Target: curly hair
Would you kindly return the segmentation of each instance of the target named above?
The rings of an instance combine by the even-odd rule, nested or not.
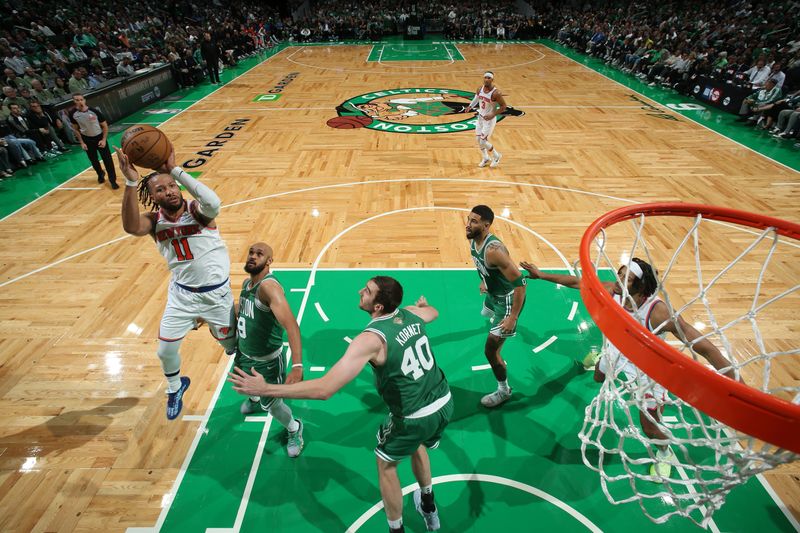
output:
[[[141,178],[138,187],[138,200],[145,208],[149,208],[150,211],[156,211],[158,207],[157,203],[153,199],[149,190],[149,183],[151,179],[158,175],[158,172],[153,172]]]

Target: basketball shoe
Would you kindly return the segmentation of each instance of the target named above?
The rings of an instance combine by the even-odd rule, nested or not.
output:
[[[656,453],[656,462],[653,463],[650,468],[650,475],[656,478],[668,479],[671,473],[672,464],[676,463],[677,459],[673,451],[668,448],[666,452],[658,451]]]
[[[490,159],[486,158],[483,158],[478,165],[478,167],[483,168],[490,164]]]
[[[422,509],[421,489],[416,489],[413,493],[413,499],[416,509],[424,519],[426,527],[428,531],[436,531],[440,529],[440,522],[438,514],[438,510],[434,506],[434,510],[428,513]]]
[[[185,392],[190,386],[190,379],[185,376],[180,377],[181,384],[177,392],[168,392],[168,398],[166,412],[168,420],[173,420],[178,417],[182,409],[182,397]]]
[[[294,458],[298,457],[301,453],[304,447],[303,432],[303,425],[302,420],[296,419],[299,425],[298,431],[292,432],[288,432],[287,445],[287,453],[289,457]]]
[[[501,159],[502,155],[499,151],[495,150],[494,151],[495,155],[490,165],[491,168],[495,168],[498,166]]]
[[[507,392],[499,389],[494,392],[484,396],[481,399],[481,404],[488,408],[493,408],[498,406],[510,399],[512,393],[512,389],[510,387]]]

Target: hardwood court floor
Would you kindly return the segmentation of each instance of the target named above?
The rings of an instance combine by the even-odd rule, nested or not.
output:
[[[602,213],[630,202],[687,201],[724,205],[797,221],[797,173],[726,139],[642,97],[541,45],[458,45],[465,61],[368,62],[371,46],[309,46],[288,48],[163,124],[181,161],[219,194],[225,205],[218,222],[231,254],[233,287],[239,290],[247,245],[264,239],[275,248],[277,268],[460,268],[472,265],[463,233],[464,209],[485,202],[504,214],[495,227],[516,260],[528,259],[547,267],[562,267],[578,258],[578,240],[589,223]],[[165,421],[164,388],[154,342],[170,276],[151,241],[124,236],[119,219],[120,193],[103,190],[58,190],[2,222],[3,273],[0,288],[0,432],[0,531],[116,531],[155,524],[202,421]],[[486,69],[491,69],[508,102],[528,114],[499,122],[492,139],[504,156],[498,169],[479,169],[473,131],[405,135],[366,128],[334,129],[325,124],[342,104],[357,96],[394,89],[425,88],[474,91]],[[187,415],[203,415],[209,407],[227,360],[205,331],[190,334],[182,346],[183,370],[194,380],[184,408]],[[746,262],[742,277],[726,282],[713,304],[723,309],[751,295],[758,262]],[[769,280],[775,286],[792,286],[800,273],[797,248],[782,245]],[[800,516],[797,465],[791,465],[768,477],[794,515]],[[719,268],[745,240],[739,233],[721,229],[702,254]],[[797,347],[797,330],[788,312],[762,324],[765,337]],[[656,260],[663,263],[676,239],[670,227],[655,227]],[[675,280],[674,293],[679,300],[692,297],[692,272],[683,269]],[[796,386],[800,373],[796,364],[781,369],[780,380]],[[95,177],[88,171],[70,182],[73,187],[92,186]],[[283,88],[277,101],[253,101],[275,87]],[[744,332],[733,339],[736,353],[750,349]],[[619,257],[629,244],[613,245],[612,257]],[[797,299],[785,299],[786,309],[798,309]],[[445,114],[430,120],[437,125],[448,121]],[[402,120],[422,122],[419,114]]]

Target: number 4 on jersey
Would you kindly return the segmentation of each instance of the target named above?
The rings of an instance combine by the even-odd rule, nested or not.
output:
[[[429,345],[427,336],[423,336],[417,340],[414,347],[409,346],[404,352],[400,370],[407,376],[411,374],[412,379],[416,380],[423,376],[424,371],[430,370],[433,366],[434,360]]]

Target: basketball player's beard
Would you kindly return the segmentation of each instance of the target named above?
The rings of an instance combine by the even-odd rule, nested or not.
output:
[[[256,264],[251,267],[246,263],[244,267],[245,272],[252,275],[257,275],[261,273],[264,269],[266,266],[266,262],[260,265]]]
[[[168,214],[173,215],[178,211],[179,211],[182,206],[184,201],[182,196],[178,196],[177,205],[173,206],[166,199],[163,203],[159,203],[159,207],[163,210],[167,212]]]

